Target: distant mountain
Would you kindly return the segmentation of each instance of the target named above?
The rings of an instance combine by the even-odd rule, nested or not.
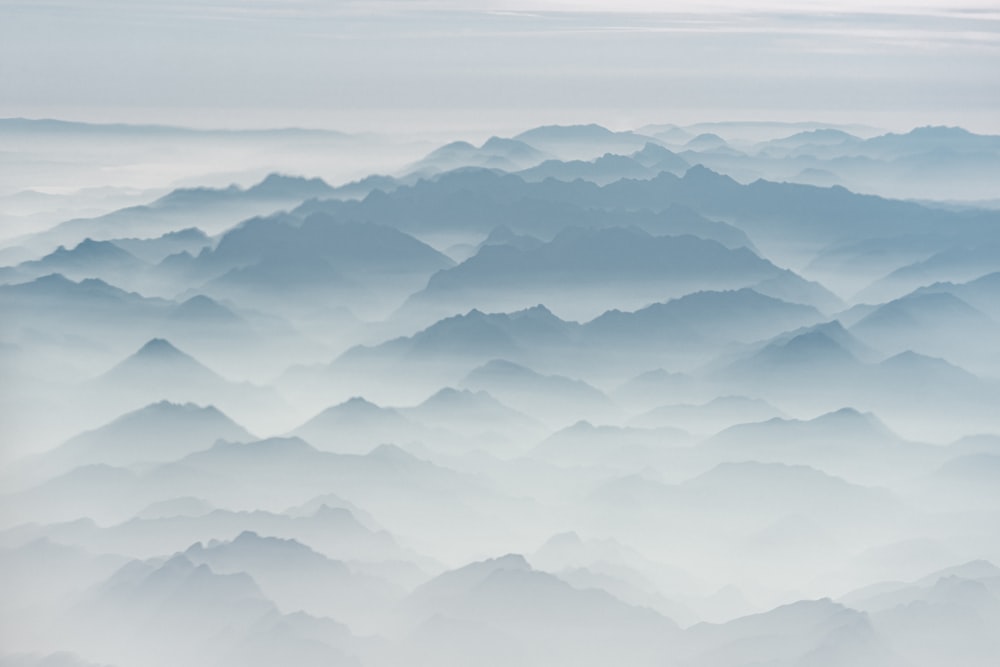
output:
[[[640,368],[651,363],[696,365],[708,361],[721,345],[761,338],[799,325],[820,320],[819,313],[811,307],[787,303],[747,289],[727,292],[700,292],[633,312],[610,311],[583,325],[561,319],[542,305],[510,313],[485,313],[474,309],[463,315],[445,318],[412,336],[394,339],[373,347],[359,346],[346,351],[325,372],[330,382],[338,372],[375,378],[402,366],[423,370],[433,367],[448,382],[451,373],[464,373],[469,364],[480,364],[499,357],[530,367],[542,363],[548,368],[572,370],[580,353],[591,359],[591,369],[599,374],[610,373],[619,378],[623,369]],[[668,401],[653,401],[649,407]]]
[[[798,337],[809,334],[815,334],[827,337],[859,360],[866,362],[872,362],[878,360],[882,355],[878,352],[864,343],[847,328],[846,328],[840,319],[820,323],[812,326],[786,331],[774,337],[768,344],[784,344]]]
[[[610,482],[595,491],[587,502],[594,511],[629,510],[650,520],[684,523],[677,515],[679,507],[688,516],[695,511],[703,525],[724,524],[737,516],[743,521],[753,523],[786,515],[794,508],[796,512],[808,512],[810,516],[821,517],[830,530],[841,531],[853,524],[876,528],[898,520],[903,504],[885,490],[856,485],[807,466],[745,461],[720,463],[704,473],[679,484],[669,485],[633,475]]]
[[[826,284],[835,286],[847,293],[857,293],[878,280],[901,268],[924,260],[941,251],[942,239],[928,234],[896,235],[886,238],[851,240],[833,244],[821,250],[803,270],[804,274],[815,277]]]
[[[507,227],[502,226],[494,229],[489,234],[475,249],[476,252],[484,246],[491,245],[510,245],[522,250],[527,250],[538,247],[545,242],[535,237],[521,234],[517,234]]]
[[[227,328],[231,326],[241,327],[247,325],[246,320],[237,315],[230,309],[216,301],[203,295],[195,295],[186,300],[173,309],[168,316],[169,321],[173,323],[203,327],[223,327]]]
[[[684,143],[695,135],[685,129],[673,124],[652,124],[638,128],[636,131],[646,135],[655,137],[669,144],[677,145]]]
[[[419,587],[411,595],[404,605],[415,610],[425,605],[432,606],[448,605],[474,589],[495,572],[508,570],[523,571],[531,571],[531,565],[520,554],[509,554],[501,557],[470,564],[444,573]]]
[[[16,489],[4,495],[5,502],[16,503],[18,508],[17,522],[34,521],[39,523],[72,521],[86,515],[92,521],[112,522],[121,520],[130,514],[129,508],[123,507],[126,498],[136,490],[138,476],[129,470],[105,465],[90,465],[78,467],[39,483],[32,484],[25,490]]]
[[[862,601],[876,631],[890,644],[903,660],[915,663],[931,664],[956,658],[969,665],[989,665],[999,648],[995,633],[1000,615],[1000,593],[997,589],[995,568],[970,563],[966,566],[954,568],[951,573],[942,572],[872,600]],[[932,627],[949,627],[949,632],[932,639],[927,635]],[[963,622],[958,619],[977,619],[972,622]]]
[[[763,422],[738,425],[727,429],[707,441],[719,445],[749,441],[768,443],[785,442],[793,446],[803,442],[819,440],[844,443],[837,447],[870,447],[878,444],[898,441],[898,437],[894,434],[872,413],[861,413],[851,408],[845,408],[807,421],[775,418]]]
[[[505,405],[485,391],[472,391],[445,387],[415,407],[405,409],[403,413],[411,419],[431,427],[440,427],[469,436],[483,438],[493,433],[504,434],[515,442],[536,439],[544,430],[544,426],[538,421]]]
[[[270,617],[279,615],[275,605],[265,598],[253,580],[247,574],[217,574],[206,565],[196,565],[179,553],[164,562],[131,562],[90,594],[71,616],[76,628],[77,640],[84,649],[117,661],[136,661],[154,650],[160,655],[170,655],[191,664],[200,662],[205,653],[212,650],[225,654],[235,652],[253,635],[250,630]],[[306,641],[289,632],[286,637],[287,649],[293,655],[302,650]],[[341,653],[327,646],[324,655],[329,664],[346,664]],[[135,640],[126,642],[109,632],[109,626]],[[255,639],[262,645],[270,644],[264,634]],[[178,642],[176,632],[181,632],[186,641]],[[219,664],[237,664],[222,659]]]
[[[516,139],[508,139],[492,137],[479,147],[463,141],[453,142],[437,149],[407,168],[408,173],[424,175],[437,173],[465,167],[475,167],[513,171],[530,167],[543,161],[548,157],[546,153]]]
[[[845,186],[840,176],[829,170],[818,168],[804,168],[788,180],[792,182],[821,187]]]
[[[204,232],[195,227],[191,227],[172,232],[168,232],[156,238],[124,238],[112,239],[110,242],[144,261],[151,263],[158,263],[168,256],[176,253],[185,252],[196,255],[203,249],[212,245],[212,240]]]
[[[1000,394],[997,386],[945,360],[907,351],[886,359],[874,369],[874,375],[863,388],[870,405],[885,419],[892,418],[895,430],[902,431],[903,426],[916,435],[910,437],[932,439],[945,442],[973,433],[995,432],[997,421],[990,407]]]
[[[383,444],[364,455],[342,454],[320,451],[297,437],[267,439],[246,443],[218,443],[212,448],[150,470],[142,479],[150,493],[161,493],[166,489],[204,498],[218,506],[248,506],[279,510],[298,505],[331,491],[379,517],[380,523],[393,532],[427,516],[441,517],[440,524],[431,525],[416,538],[418,544],[442,539],[443,531],[471,526],[485,518],[484,509],[503,502],[488,484],[477,478],[419,459],[396,446]],[[303,539],[308,544],[321,549],[319,544]]]
[[[979,312],[957,297],[947,293],[926,292],[906,296],[878,307],[852,327],[852,331],[859,334],[874,335],[881,330],[890,329],[897,334],[900,327],[912,327],[922,332],[933,325],[988,326],[990,321],[986,316]]]
[[[195,543],[183,555],[193,563],[207,565],[220,574],[248,573],[261,588],[265,596],[286,609],[302,610],[312,614],[340,619],[363,633],[377,628],[382,614],[404,594],[403,590],[377,578],[353,572],[348,564],[328,558],[296,540],[262,536],[247,530],[228,542]]]
[[[374,192],[362,201],[308,201],[292,212],[300,218],[319,211],[342,218],[367,220],[418,235],[434,232],[460,232],[463,236],[474,230],[486,234],[499,226],[505,226],[520,234],[550,237],[570,226],[596,228],[635,226],[654,234],[689,234],[718,241],[729,247],[753,246],[745,234],[732,225],[710,220],[682,202],[659,196],[663,191],[663,175],[648,181],[623,180],[603,187],[581,180],[569,182],[550,179],[536,183],[529,183],[515,175],[488,170],[470,168],[446,173],[432,180],[394,189],[391,193]]]
[[[376,174],[336,187],[330,198],[345,199],[363,199],[376,189],[385,192],[391,192],[410,180],[406,179],[401,180],[390,176]]]
[[[549,160],[528,169],[517,172],[518,176],[529,182],[538,182],[550,178],[565,181],[580,179],[603,185],[624,178],[648,179],[659,173],[625,156],[606,154],[592,161],[584,161],[578,160],[566,162]]]
[[[647,144],[657,140],[632,132],[614,132],[596,124],[589,125],[545,126],[532,129],[515,136],[515,139],[564,159],[587,159],[608,153],[625,154],[640,149]]]
[[[397,338],[372,347],[358,346],[347,351],[331,364],[331,370],[345,369],[356,373],[365,369],[372,372],[402,364],[416,368],[425,367],[430,363],[467,369],[470,363],[481,363],[497,357],[518,358],[557,353],[559,349],[571,348],[580,335],[578,323],[562,320],[541,304],[526,309],[508,313],[485,313],[475,308],[464,314],[445,318],[408,337]]]
[[[222,189],[202,187],[177,189],[158,199],[151,205],[158,208],[166,208],[183,207],[192,205],[217,203],[241,198],[252,199],[286,201],[300,201],[333,193],[333,189],[320,178],[308,178],[272,173],[260,182],[246,189],[233,185]]]
[[[675,640],[678,630],[672,621],[648,609],[630,606],[599,589],[579,590],[549,574],[532,570],[522,556],[509,555],[501,558],[472,564],[443,574],[414,591],[402,604],[399,612],[401,625],[414,629],[399,650],[415,656],[442,654],[456,657],[476,655],[484,646],[497,642],[504,655],[526,665],[562,664],[599,665],[616,658],[625,659],[630,665],[652,665]],[[449,636],[445,629],[467,628],[461,634]],[[507,644],[498,643],[501,637],[507,637]]]
[[[632,548],[612,538],[584,538],[574,532],[555,534],[529,556],[537,568],[555,573],[562,578],[568,573],[583,570],[591,575],[605,574],[646,589],[647,593],[655,596],[655,590],[669,591],[674,595],[690,595],[701,588],[701,582],[692,574],[649,558]],[[692,610],[685,610],[677,603],[670,600],[669,604],[687,616]]]
[[[109,385],[148,383],[152,380],[165,388],[179,385],[206,386],[223,384],[225,380],[190,356],[177,349],[168,340],[156,338],[147,342],[139,349],[101,377],[98,382]]]
[[[647,181],[621,180],[602,187],[585,181],[528,183],[515,176],[481,169],[452,172],[434,180],[396,188],[390,193],[373,190],[363,201],[311,200],[294,213],[299,217],[322,210],[347,219],[364,220],[409,231],[476,228],[488,230],[500,225],[515,225],[520,233],[545,227],[550,235],[590,208],[594,212],[589,217],[603,220],[621,210],[659,212],[673,205],[685,206],[708,218],[726,219],[753,237],[756,243],[786,245],[793,240],[814,249],[839,241],[878,238],[903,234],[936,234],[943,238],[963,237],[966,242],[995,241],[995,213],[980,211],[956,212],[852,193],[842,188],[826,188],[761,180],[745,185],[696,164],[681,177],[665,172]],[[70,245],[88,236],[98,239],[156,235],[189,227],[191,217],[198,214],[200,227],[215,234],[249,216],[271,213],[285,202],[258,199],[244,192],[208,196],[208,200],[229,202],[190,209],[188,199],[200,201],[205,197],[180,197],[186,204],[176,209],[160,205],[125,209],[99,219],[69,222],[32,242]],[[627,140],[628,146],[610,146],[585,156],[588,160],[608,152],[626,154],[641,150],[650,139],[635,135],[638,140]],[[630,224],[619,219],[612,224]]]
[[[764,280],[752,286],[755,291],[768,296],[793,303],[808,305],[813,307],[824,313],[829,314],[840,312],[845,307],[845,302],[839,297],[820,283],[812,280],[807,280],[801,276],[789,270],[785,269],[773,277]]]
[[[889,133],[866,140],[855,149],[860,153],[879,157],[898,157],[910,154],[931,152],[937,150],[943,150],[959,152],[1000,152],[1000,136],[974,134],[960,127],[932,126],[916,128],[905,134]]]
[[[691,149],[696,151],[709,150],[713,150],[721,148],[727,148],[728,144],[723,138],[713,133],[703,133],[694,137],[684,144],[685,148]]]
[[[869,613],[876,613],[892,609],[893,607],[931,602],[934,597],[940,599],[939,594],[944,592],[945,587],[934,591],[939,584],[957,584],[961,582],[991,582],[1000,575],[1000,568],[987,560],[977,560],[933,572],[915,581],[906,582],[898,581],[875,584],[847,593],[839,599],[842,603]]]
[[[302,220],[286,215],[250,219],[224,234],[214,249],[205,251],[189,261],[183,271],[192,279],[209,280],[202,289],[211,296],[218,295],[253,305],[259,300],[272,308],[304,301],[306,294],[316,298],[335,293],[352,304],[360,298],[377,301],[375,288],[411,291],[413,282],[454,264],[447,257],[409,235],[385,226],[339,220],[325,214],[313,214]]]
[[[115,327],[141,328],[144,321],[165,313],[172,304],[167,300],[145,297],[135,292],[129,292],[97,279],[71,280],[60,274],[51,274],[27,282],[0,286],[0,302],[5,312],[16,315],[17,323],[23,326],[43,322],[52,323],[39,327],[44,329],[56,324],[58,331],[72,325],[80,333],[97,329],[107,332]],[[14,326],[16,322],[8,322],[6,326]]]
[[[232,299],[245,305],[274,309],[282,304],[289,304],[306,300],[314,301],[324,295],[333,296],[340,302],[357,299],[358,293],[371,299],[372,293],[365,290],[362,285],[346,276],[323,258],[312,256],[301,256],[294,252],[282,251],[268,255],[252,265],[233,268],[202,285],[200,289],[217,298]],[[292,300],[287,295],[296,295]]]
[[[223,375],[257,381],[269,380],[292,364],[329,356],[331,350],[326,344],[303,332],[286,318],[254,309],[241,308],[231,301],[213,298],[197,292],[186,292],[188,298],[171,308],[155,324],[154,335],[168,340],[198,358],[211,359],[213,366]],[[344,311],[335,311],[329,316],[337,325],[336,330],[346,332],[357,326],[357,320]],[[255,359],[253,364],[246,364],[249,358]]]
[[[186,188],[175,190],[149,204],[122,209],[99,217],[69,220],[45,232],[31,236],[28,242],[34,246],[75,244],[87,237],[97,240],[129,238],[152,238],[190,228],[192,219],[197,219],[199,227],[209,234],[215,234],[251,216],[268,214],[294,205],[309,199],[335,193],[332,188],[319,179],[310,179],[271,174],[258,184],[246,189],[233,185],[223,189],[205,188]]]
[[[465,314],[443,319],[410,336],[397,338],[376,345],[351,347],[329,364],[289,369],[282,377],[279,384],[286,392],[312,397],[318,392],[335,390],[341,377],[352,377],[351,392],[371,397],[379,403],[393,405],[414,405],[445,386],[455,386],[468,372],[469,368],[499,357],[526,364],[533,364],[539,360],[572,359],[579,349],[574,343],[579,329],[579,324],[560,319],[542,305],[511,313],[484,313],[475,309]],[[391,381],[400,372],[406,372],[410,379],[405,385]],[[455,418],[469,427],[474,426],[474,421],[455,414]],[[485,429],[477,427],[476,432],[482,434]]]
[[[857,300],[878,301],[896,298],[909,292],[934,283],[947,281],[954,282],[971,281],[991,273],[1000,271],[1000,243],[980,243],[970,246],[959,245],[939,250],[929,257],[896,269],[858,293]]]
[[[232,540],[245,531],[299,541],[332,558],[345,561],[360,562],[408,559],[433,568],[434,562],[401,548],[387,532],[370,528],[359,521],[349,509],[321,504],[310,512],[295,516],[262,510],[234,511],[217,509],[202,513],[173,513],[169,516],[135,517],[120,523],[100,526],[89,520],[26,528],[21,539],[30,540],[42,538],[84,545],[89,551],[125,553],[145,558],[175,552],[178,544],[209,543],[215,540]]]
[[[323,450],[343,453],[364,454],[385,443],[407,444],[416,440],[425,440],[432,433],[406,418],[397,410],[378,406],[358,396],[344,403],[327,408],[291,432]]]
[[[634,161],[658,172],[668,171],[677,175],[683,174],[690,167],[689,163],[672,151],[659,144],[650,142],[646,144],[642,149],[628,156]]]
[[[917,293],[947,292],[957,297],[968,304],[990,316],[995,322],[1000,322],[1000,270],[967,282],[958,284],[950,283],[937,283],[918,289]]]
[[[202,407],[192,403],[180,404],[162,401],[124,415],[108,424],[70,439],[36,462],[48,469],[60,468],[64,470],[81,465],[104,464],[115,466],[127,466],[139,463],[171,461],[202,449],[206,449],[220,439],[242,441],[254,440],[252,435],[213,406]]]
[[[927,380],[932,380],[936,384],[956,390],[971,385],[981,384],[981,380],[973,374],[942,359],[907,351],[893,356],[881,362],[878,366],[901,384],[908,382],[916,382],[923,373]]]
[[[65,614],[71,604],[92,587],[101,583],[122,566],[128,559],[121,556],[93,553],[79,547],[56,542],[46,538],[39,538],[14,547],[0,547],[0,583],[7,592],[0,604],[0,613],[6,620],[6,631],[53,623],[58,615]],[[27,660],[22,663],[14,659],[9,662],[13,667],[21,664],[50,664],[44,661],[35,662]],[[0,665],[8,666],[9,657],[0,658]],[[67,660],[62,664],[71,665],[74,661]],[[61,664],[58,660],[51,660],[54,665]],[[23,600],[30,600],[32,604],[24,604]],[[81,667],[84,663],[74,663]]]
[[[602,185],[626,178],[641,179],[650,179],[662,172],[669,172],[678,175],[682,174],[691,166],[686,160],[668,149],[654,143],[648,143],[642,149],[627,156],[608,153],[590,161],[576,160],[566,161],[550,160],[516,173],[527,182],[538,182],[550,178],[565,181],[580,179]]]
[[[810,420],[789,420],[777,418],[762,422],[732,426],[704,442],[700,447],[707,456],[730,459],[741,458],[764,462],[775,462],[810,466],[850,479],[872,483],[899,478],[907,478],[931,468],[942,459],[937,447],[904,441],[871,413],[861,413],[853,409],[845,408]]]
[[[851,327],[851,332],[874,347],[890,354],[912,351],[953,360],[959,363],[970,363],[987,368],[1000,368],[1000,358],[993,354],[993,342],[1000,334],[1000,324],[951,293],[945,292],[924,292],[911,294],[880,306]]]
[[[573,421],[586,417],[597,419],[607,418],[617,413],[618,409],[603,392],[582,381],[557,375],[544,375],[527,368],[505,360],[493,360],[471,371],[460,384],[464,387],[476,391],[485,390],[512,407],[546,423]]]
[[[811,146],[840,146],[860,142],[860,138],[848,132],[832,128],[821,128],[823,129],[810,130],[799,132],[783,138],[771,140],[758,145],[756,150],[769,151],[775,149],[800,149]]]
[[[103,241],[96,241],[86,238],[70,250],[61,246],[51,253],[38,260],[27,261],[0,272],[0,278],[8,282],[23,281],[51,274],[60,274],[75,280],[94,278],[115,281],[133,279],[143,271],[148,265],[114,243]]]
[[[837,335],[841,332],[848,333],[841,327],[812,327],[802,330],[798,330],[789,336],[779,336],[751,355],[733,362],[723,371],[723,375],[733,378],[742,377],[748,380],[775,379],[802,377],[812,374],[813,378],[824,376],[838,376],[851,373],[862,365],[850,348],[852,337]]]
[[[589,302],[584,312],[621,306],[624,299],[635,308],[662,299],[664,295],[679,295],[697,288],[720,289],[748,286],[779,274],[780,269],[744,248],[730,249],[718,243],[689,236],[653,236],[636,229],[612,229],[600,230],[566,229],[551,241],[535,249],[524,251],[508,246],[486,246],[475,256],[455,267],[433,275],[424,290],[411,297],[402,311],[462,311],[475,307],[497,310],[512,310],[529,305],[525,299],[541,300],[553,307],[580,309],[581,296],[586,293]]]
[[[716,133],[734,140],[739,139],[743,141],[762,141],[785,137],[791,134],[815,131],[837,130],[851,133],[860,136],[872,136],[885,131],[875,127],[857,124],[851,125],[803,121],[795,122],[763,121],[737,121],[701,122],[685,126],[681,129],[693,134],[708,132]]]
[[[378,515],[392,517],[385,525],[391,530],[428,514],[443,517],[440,528],[430,526],[421,539],[433,542],[457,527],[467,528],[489,515],[485,508],[503,506],[504,501],[483,480],[420,460],[392,445],[383,445],[364,456],[323,453],[297,438],[272,438],[244,443],[219,442],[209,449],[135,472],[106,466],[82,467],[27,490],[6,496],[5,500],[18,503],[21,521],[59,521],[88,515],[106,523],[118,523],[156,502],[187,496],[199,498],[216,507],[252,507],[277,511],[301,504],[336,489],[338,494]],[[271,531],[266,522],[247,526],[245,521],[222,518],[221,529],[237,527],[289,538],[289,526],[311,522],[287,516]],[[214,512],[202,517],[179,517],[177,522],[210,525]],[[320,549],[337,535],[302,540]],[[325,513],[345,514],[350,523],[358,525],[347,510],[326,508]],[[283,526],[285,518],[293,523]]]
[[[687,664],[720,667],[735,667],[748,664],[747,659],[762,664],[791,664],[862,665],[869,666],[898,664],[889,643],[878,635],[866,615],[827,599],[799,601],[764,613],[744,617],[722,624],[699,624],[687,631],[685,647],[679,652],[685,656]]]
[[[710,379],[730,392],[755,396],[787,410],[793,409],[807,414],[833,411],[848,404],[882,414],[881,405],[869,402],[872,397],[878,395],[882,387],[878,369],[871,364],[882,356],[854,336],[837,321],[787,331],[764,342],[730,350],[702,369],[705,379]]]
[[[164,339],[153,338],[137,351],[100,376],[86,383],[82,401],[98,410],[107,410],[109,406],[136,408],[140,405],[165,400],[183,403],[191,401],[203,404],[215,405],[241,422],[247,422],[251,427],[285,406],[284,401],[273,389],[260,387],[247,383],[230,382]]]
[[[307,517],[338,510],[346,510],[351,517],[366,528],[373,531],[378,531],[382,529],[375,519],[364,510],[335,494],[327,493],[315,497],[300,505],[286,509],[283,514],[294,517]]]
[[[787,302],[763,295],[749,288],[718,292],[701,291],[664,303],[658,303],[632,313],[610,311],[584,325],[584,333],[592,341],[627,342],[631,345],[642,344],[659,346],[670,340],[671,344],[708,345],[713,347],[734,341],[749,342],[773,336],[789,329],[805,326],[821,319],[820,313],[811,307]]]
[[[630,423],[636,426],[648,428],[657,428],[670,427],[683,429],[696,434],[713,434],[739,423],[753,422],[782,417],[784,413],[763,399],[754,399],[743,396],[722,396],[700,405],[684,404],[673,404],[663,405],[632,419]]]
[[[1000,505],[993,490],[1000,481],[1000,455],[991,453],[974,453],[955,457],[942,465],[923,479],[914,495],[928,506],[939,506],[954,510],[985,510],[996,511]]]

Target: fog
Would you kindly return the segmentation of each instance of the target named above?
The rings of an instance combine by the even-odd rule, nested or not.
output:
[[[285,130],[232,132],[3,119],[6,226],[0,254],[2,464],[0,477],[0,665],[608,665],[993,665],[1000,650],[1000,359],[995,342],[1000,338],[1000,138],[955,127],[920,127],[893,132],[866,124],[714,123],[607,128],[594,124],[535,127],[485,137]]]

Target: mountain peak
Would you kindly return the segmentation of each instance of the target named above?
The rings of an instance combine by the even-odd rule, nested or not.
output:
[[[933,357],[909,350],[905,350],[882,361],[879,365],[884,368],[900,372],[917,371],[929,373],[933,372],[941,376],[957,379],[976,379],[976,376],[963,368],[939,357]]]
[[[189,358],[182,352],[174,346],[168,340],[161,338],[153,338],[143,345],[132,357],[136,359],[165,360],[174,359]]]
[[[714,148],[728,145],[727,143],[723,138],[716,134],[712,133],[703,133],[693,138],[685,144],[685,147],[696,148]]]
[[[219,323],[226,322],[237,322],[242,319],[228,308],[208,296],[198,294],[188,299],[175,308],[171,314],[172,319],[190,320],[202,322],[210,321]]]
[[[368,457],[374,458],[384,461],[398,463],[409,463],[420,460],[397,445],[386,443],[378,446],[369,453]]]
[[[700,183],[714,183],[737,184],[735,180],[727,176],[714,171],[706,166],[699,164],[695,164],[686,171],[683,177],[684,181]]]
[[[889,429],[873,412],[862,412],[852,407],[844,407],[837,410],[821,415],[812,421],[818,424],[842,428],[846,427],[858,429],[865,431],[876,431],[886,435],[892,434]]]
[[[929,125],[915,128],[908,133],[915,137],[933,137],[937,138],[954,137],[967,137],[973,134],[967,130],[958,126],[935,126]]]
[[[372,412],[377,412],[383,410],[380,406],[368,400],[361,396],[354,396],[334,407],[341,408],[346,411],[367,413]]]
[[[481,146],[482,150],[523,153],[537,153],[537,151],[523,142],[516,139],[505,138],[492,136]]]
[[[92,260],[115,261],[135,261],[135,257],[121,247],[110,241],[96,240],[86,237],[70,250],[61,245],[55,250],[44,257],[41,261],[78,261]]]
[[[532,568],[524,556],[520,554],[511,553],[491,560],[499,569],[529,570]]]
[[[293,176],[277,173],[271,173],[258,183],[247,190],[247,194],[261,195],[269,197],[276,197],[309,198],[331,193],[334,189],[320,178],[307,178],[299,176]]]
[[[544,305],[540,303],[528,308],[511,314],[514,315],[536,315],[551,316],[554,314]]]
[[[209,451],[217,453],[229,453],[238,452],[242,454],[254,453],[259,454],[304,454],[318,451],[304,440],[298,437],[291,436],[289,437],[274,437],[248,442],[230,442],[222,440],[217,441]]]
[[[575,139],[605,137],[611,136],[615,132],[595,123],[588,124],[552,125],[539,126],[516,136],[516,140],[524,140],[537,137],[554,138]]]
[[[852,407],[844,407],[837,410],[827,413],[823,416],[824,418],[849,420],[866,419],[871,416],[871,413],[863,413]]]
[[[482,400],[487,400],[491,398],[485,391],[474,392],[467,389],[459,389],[452,387],[444,387],[425,400],[420,406],[428,407],[454,408],[470,406]]]
[[[181,413],[197,414],[209,414],[222,416],[218,409],[212,405],[202,406],[192,402],[187,402],[183,403],[170,401],[164,399],[148,405],[134,412],[137,413],[177,415]]]

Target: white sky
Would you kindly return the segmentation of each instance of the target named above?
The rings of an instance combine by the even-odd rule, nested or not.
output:
[[[900,130],[922,124],[961,124],[976,130],[1000,133],[1000,2],[918,2],[763,2],[696,2],[520,0],[441,1],[199,0],[0,0],[0,115],[216,126],[308,125],[350,130],[419,129],[438,126],[520,128],[543,122],[597,121],[612,125],[732,119],[820,120],[869,123]]]

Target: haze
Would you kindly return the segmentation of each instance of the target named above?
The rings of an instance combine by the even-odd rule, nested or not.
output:
[[[997,10],[988,3],[787,4],[600,2],[104,2],[0,3],[0,667],[608,667],[996,667],[1000,644],[1000,159]]]
[[[475,139],[554,122],[599,122],[617,129],[664,121],[687,123],[715,120],[814,120],[865,123],[900,131],[923,124],[959,125],[986,133],[999,131],[995,112],[1000,98],[1000,16],[992,2],[907,2],[763,3],[749,10],[744,3],[390,2],[158,2],[7,2],[0,30],[0,115],[229,127],[302,126],[354,131],[460,130]]]

